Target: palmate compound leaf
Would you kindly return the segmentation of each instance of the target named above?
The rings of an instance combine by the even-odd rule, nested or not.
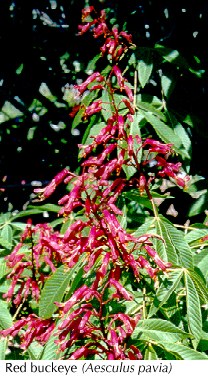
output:
[[[177,288],[180,282],[183,275],[183,269],[177,269],[168,273],[168,277],[164,279],[157,291],[152,304],[149,311],[148,318],[149,318],[156,314],[156,313],[168,300],[171,295]]]
[[[175,228],[173,224],[164,217],[160,215],[155,218],[155,226],[156,232],[164,241],[156,240],[156,248],[159,255],[164,261],[168,261],[175,265],[179,265],[188,268],[193,269],[193,258],[191,250],[189,246],[185,240],[183,232]]]
[[[194,338],[192,342],[194,347],[196,348],[200,340],[202,333],[202,321],[201,306],[199,296],[197,290],[193,281],[191,277],[188,272],[189,271],[185,271],[184,274],[184,280],[186,292],[186,300],[187,312],[187,316],[189,331],[192,334]]]
[[[137,325],[137,326],[132,335],[132,339],[135,340],[140,340],[150,342],[148,341],[161,342],[167,342],[174,343],[182,340],[185,339],[190,336],[189,334],[180,329],[172,323],[168,321],[160,319],[155,319],[154,318],[150,319],[140,320]]]
[[[70,282],[74,281],[76,279],[76,275],[82,267],[84,263],[84,257],[81,257],[80,259],[74,267],[70,269],[65,265],[60,266],[49,278],[46,282],[44,287],[42,291],[39,306],[39,316],[43,318],[43,319],[47,319],[51,317],[53,313],[57,310],[57,306],[53,302],[61,302],[62,299],[68,287]],[[70,292],[73,293],[73,291]]]

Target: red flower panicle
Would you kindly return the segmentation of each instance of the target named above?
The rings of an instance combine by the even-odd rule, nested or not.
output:
[[[11,281],[11,285],[4,297],[18,305],[28,299],[39,301],[41,290],[50,273],[55,271],[61,263],[70,269],[79,261],[80,256],[84,255],[83,268],[83,280],[88,281],[79,286],[67,301],[56,304],[60,320],[56,332],[56,341],[60,351],[65,353],[69,359],[87,358],[96,355],[103,359],[127,359],[138,360],[142,358],[141,352],[133,344],[129,345],[128,340],[131,336],[141,315],[132,315],[121,312],[106,314],[106,309],[111,302],[116,301],[118,306],[124,301],[132,301],[133,293],[123,286],[123,273],[128,271],[138,283],[144,274],[153,280],[157,278],[158,273],[166,271],[171,265],[160,258],[153,246],[153,239],[157,235],[146,235],[135,237],[122,227],[118,217],[123,214],[118,205],[118,198],[123,191],[132,187],[136,188],[140,193],[149,195],[151,182],[161,177],[170,177],[180,186],[184,187],[186,181],[179,176],[181,164],[167,161],[172,153],[172,146],[149,138],[142,140],[140,136],[130,133],[130,127],[134,119],[135,109],[132,89],[120,66],[120,58],[132,42],[131,35],[114,27],[111,31],[106,22],[106,16],[104,10],[98,15],[93,6],[87,6],[82,13],[83,24],[79,26],[79,35],[91,30],[95,38],[101,37],[105,40],[101,48],[102,55],[106,54],[113,66],[106,78],[98,72],[92,73],[84,82],[74,87],[81,97],[86,91],[106,90],[111,101],[111,110],[105,124],[98,134],[93,137],[88,145],[79,145],[82,161],[80,175],[76,175],[65,168],[44,188],[34,190],[44,199],[49,197],[60,183],[70,184],[70,191],[59,200],[60,210],[58,215],[71,218],[71,222],[64,235],[45,224],[33,226],[29,222],[24,232],[21,241],[7,258],[7,265],[11,271],[8,277]],[[29,315],[16,321],[12,328],[1,331],[2,336],[15,336],[20,332],[21,346],[24,350],[35,340],[44,345],[53,333],[55,319],[44,320],[34,315]],[[87,121],[90,116],[105,111],[105,104],[99,97],[86,108],[80,104],[71,114],[75,115],[79,108],[85,108],[83,120]],[[130,179],[126,178],[124,172],[127,167],[133,167],[135,171]],[[119,91],[123,94],[119,104],[115,104],[114,94]],[[119,109],[121,104],[127,109],[121,113]],[[23,251],[26,245],[28,252]]]

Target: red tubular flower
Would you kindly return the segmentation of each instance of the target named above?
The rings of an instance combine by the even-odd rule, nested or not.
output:
[[[118,82],[118,84],[121,90],[122,89],[124,88],[124,84],[125,80],[122,75],[122,73],[120,69],[117,65],[115,65],[112,70],[116,77]]]
[[[157,165],[163,168],[158,172],[158,176],[163,177],[167,176],[173,178],[179,186],[183,187],[184,189],[185,185],[185,177],[183,180],[180,176],[176,175],[179,173],[181,167],[181,163],[179,162],[174,164],[174,163],[167,162],[165,159],[159,156],[156,156]]]
[[[107,52],[109,55],[113,56],[116,50],[117,44],[115,40],[109,37],[110,38],[107,38],[104,44],[100,49],[103,55]]]
[[[100,36],[104,34],[105,35],[107,34],[108,30],[108,28],[105,22],[102,22],[100,23],[96,26],[95,26],[93,30],[93,34],[94,38],[98,38]]]
[[[130,350],[128,351],[128,355],[130,360],[142,360],[143,358],[141,353],[137,347],[133,345],[130,345]]]
[[[94,102],[89,106],[85,109],[84,119],[88,118],[87,117],[92,115],[96,113],[101,111],[102,109],[102,100],[97,100],[99,101]]]
[[[83,346],[79,348],[70,356],[70,358],[68,359],[73,360],[79,359],[84,356],[85,358],[88,355],[89,351],[87,347],[85,346]]]
[[[95,81],[100,82],[101,82],[105,79],[104,78],[99,72],[95,72],[87,78],[83,83],[79,85],[75,85],[74,88],[78,90],[80,95],[84,93],[87,89],[89,84]]]
[[[106,275],[108,267],[110,260],[111,257],[109,252],[105,254],[102,260],[102,263],[99,269],[97,270],[95,279],[92,285],[92,289],[96,290],[98,288],[99,284],[104,278]]]
[[[73,118],[74,118],[77,113],[81,107],[80,105],[75,105],[77,106],[74,106],[72,110],[69,114],[70,117]]]
[[[144,141],[143,146],[144,148],[146,145],[150,145],[149,150],[150,152],[154,152],[162,154],[166,154],[165,155],[172,152],[172,144],[162,144],[161,142],[151,139],[148,138]]]
[[[132,35],[125,32],[126,31],[121,31],[119,35],[125,39],[126,39],[128,43],[132,43]]]
[[[110,338],[108,341],[108,344],[114,349],[112,349],[115,355],[114,355],[117,360],[121,359],[125,359],[124,351],[122,351],[122,347],[119,344],[120,341],[118,336],[115,330],[113,329],[111,329],[109,330]]]
[[[88,31],[95,23],[95,21],[91,21],[93,22],[89,22],[83,25],[78,25],[79,35],[82,35]]]
[[[112,278],[110,278],[109,283],[109,285],[114,286],[118,294],[123,297],[123,298],[127,300],[131,300],[133,299],[132,295],[127,292],[127,291],[119,282]]]
[[[105,148],[101,154],[96,157],[90,157],[85,161],[82,164],[82,166],[90,166],[94,165],[97,166],[101,166],[103,163],[105,159],[108,155],[108,154],[112,153],[115,148],[116,148],[117,144],[115,143],[114,143],[105,147]]]
[[[86,329],[86,326],[88,322],[91,315],[92,315],[92,311],[87,311],[82,318],[78,327],[78,328],[80,332],[80,333],[84,333]]]
[[[130,112],[131,115],[134,115],[135,111],[134,107],[133,107],[131,102],[126,98],[123,98],[122,101],[126,106]]]
[[[158,272],[158,269],[154,269],[150,264],[144,257],[140,255],[138,259],[138,261],[140,265],[140,267],[146,269],[147,272],[152,279],[156,279],[155,278]]]
[[[133,102],[134,99],[132,90],[129,86],[125,85],[123,86],[125,87],[123,87],[131,103],[132,102]]]
[[[63,182],[66,177],[70,174],[69,170],[65,168],[54,177],[54,179],[52,179],[51,183],[44,188],[42,189],[34,189],[34,192],[37,193],[41,193],[42,200],[43,199],[50,197],[54,192],[57,186],[62,182]]]
[[[12,327],[8,329],[0,331],[0,334],[4,336],[5,337],[9,335],[13,336],[14,337],[19,333],[22,328],[26,327],[26,330],[23,332],[21,332],[21,343],[20,348],[24,349],[24,350],[28,348],[31,343],[35,340],[39,342],[41,344],[45,344],[48,340],[55,327],[55,323],[52,319],[48,319],[44,320],[33,314],[31,314],[26,317],[28,318],[21,319],[14,323]]]
[[[172,266],[172,264],[168,262],[165,263],[165,262],[161,260],[161,259],[157,253],[154,249],[147,245],[144,246],[144,247],[148,254],[155,262],[159,267],[160,269],[164,271],[168,268]]]

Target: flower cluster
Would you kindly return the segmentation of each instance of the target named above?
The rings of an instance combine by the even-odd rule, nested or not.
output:
[[[114,27],[110,31],[107,25],[105,11],[98,15],[91,6],[84,9],[82,15],[83,24],[79,26],[79,33],[83,34],[88,30],[92,31],[95,38],[102,36],[104,40],[101,50],[102,54],[107,54],[113,64],[110,72],[104,77],[98,72],[93,73],[82,83],[75,88],[81,97],[88,89],[106,92],[110,100],[111,109],[106,123],[97,135],[92,137],[91,144],[79,145],[81,161],[81,174],[77,175],[65,169],[58,173],[49,185],[43,189],[36,190],[42,200],[51,196],[58,185],[63,182],[69,185],[69,192],[59,200],[60,210],[58,215],[67,218],[73,215],[74,219],[63,235],[45,225],[38,225],[33,228],[28,224],[21,242],[7,258],[8,267],[12,269],[8,277],[13,280],[11,286],[5,296],[9,301],[15,295],[14,303],[18,304],[30,295],[37,301],[48,274],[61,264],[72,269],[79,260],[81,255],[85,255],[84,270],[84,277],[88,282],[81,285],[65,303],[56,303],[59,315],[59,321],[56,331],[56,342],[63,353],[70,359],[87,358],[95,354],[108,359],[141,359],[141,352],[133,345],[128,345],[128,339],[133,332],[141,315],[132,316],[119,311],[106,314],[106,306],[115,299],[118,307],[121,302],[132,300],[134,296],[123,286],[122,277],[127,270],[138,284],[144,276],[156,281],[158,273],[167,271],[171,265],[160,258],[153,245],[156,235],[145,234],[137,238],[122,227],[118,217],[123,214],[118,204],[118,198],[124,190],[133,187],[147,194],[151,200],[150,185],[156,178],[169,177],[184,188],[185,182],[178,175],[181,164],[169,162],[168,158],[172,153],[172,146],[149,138],[142,140],[139,133],[131,132],[131,126],[136,120],[136,112],[132,87],[125,77],[119,65],[119,60],[132,42],[131,35]],[[26,328],[22,338],[22,348],[27,348],[33,339],[45,343],[53,331],[55,323],[54,319],[44,320],[33,314],[14,323],[13,327],[0,333],[5,336],[10,335],[15,336],[21,329]],[[105,112],[105,105],[100,97],[85,108],[83,119],[87,120],[92,114]],[[30,252],[24,252],[24,242],[31,237]],[[133,169],[130,178],[125,177],[125,169]],[[117,94],[121,95],[119,102],[114,99]],[[87,280],[92,270],[94,278]],[[79,110],[79,106],[73,114]]]
[[[50,226],[46,224],[39,224],[32,228],[32,223],[29,221],[22,236],[21,241],[14,249],[11,254],[6,257],[7,265],[11,271],[7,276],[8,279],[12,281],[8,291],[2,296],[17,306],[30,297],[36,301],[38,301],[40,297],[40,293],[45,281],[48,277],[49,273],[56,271],[56,266],[60,264],[61,259],[61,255],[58,251],[57,247],[54,247],[54,244],[58,244],[60,236],[59,232],[54,232]]]
[[[99,293],[94,287],[89,288],[85,284],[81,287],[73,294],[69,300],[64,303],[58,304],[61,308],[62,312],[62,321],[57,330],[57,337],[56,342],[59,346],[59,351],[68,351],[70,354],[70,350],[76,342],[81,340],[85,343],[72,353],[69,359],[77,359],[94,354],[100,355],[101,358],[114,359],[141,359],[141,352],[133,346],[127,346],[126,342],[133,332],[136,325],[140,317],[140,313],[133,318],[124,313],[112,314],[107,320],[103,312],[106,304],[116,298],[119,299],[132,300],[132,296],[123,288],[121,284],[111,277]],[[108,290],[108,286],[113,286],[117,293],[110,295],[107,301],[104,301],[104,296]],[[95,310],[95,306],[100,307]],[[67,338],[67,333],[70,336]]]

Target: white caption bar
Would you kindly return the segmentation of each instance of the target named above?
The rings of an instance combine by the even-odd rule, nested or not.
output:
[[[12,376],[18,375],[32,376],[39,375],[46,376],[44,375],[52,376],[70,376],[74,375],[83,376],[81,375],[92,376],[101,375],[105,376],[116,375],[120,376],[129,375],[133,376],[160,375],[183,376],[187,375],[206,376],[208,375],[208,362],[205,360],[192,360],[188,361],[186,360],[178,361],[180,360],[172,361],[131,361],[127,360],[123,361],[82,361],[84,360],[73,361],[69,360],[61,361],[56,360],[52,361],[43,360],[37,361],[6,360],[4,361],[0,361],[0,372],[1,376]]]

